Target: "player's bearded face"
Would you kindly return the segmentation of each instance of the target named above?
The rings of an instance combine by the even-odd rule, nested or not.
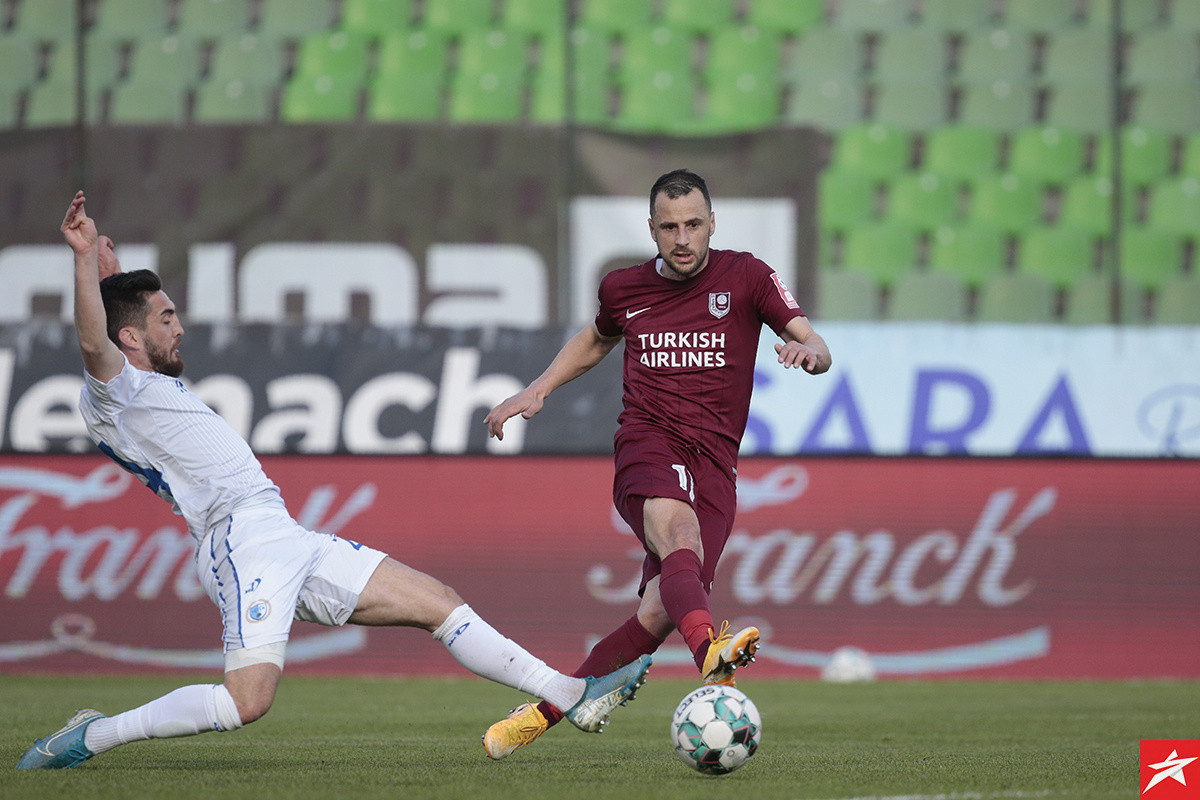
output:
[[[709,253],[709,240],[714,229],[714,217],[700,190],[693,190],[688,194],[675,199],[661,192],[656,199],[653,216],[650,221],[652,235],[658,246],[659,254],[665,264],[668,277],[681,281],[697,274],[706,266]]]
[[[152,341],[147,341],[145,345],[145,351],[153,371],[176,378],[181,376],[184,370],[184,362],[178,352],[176,343],[164,346]]]

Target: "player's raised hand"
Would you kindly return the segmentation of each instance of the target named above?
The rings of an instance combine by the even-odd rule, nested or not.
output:
[[[786,343],[775,343],[775,349],[778,355],[778,362],[786,368],[801,368],[808,372],[813,373],[817,370],[819,363],[818,355],[814,350],[796,341],[790,341]]]
[[[484,421],[488,425],[489,435],[503,441],[503,426],[506,421],[519,414],[525,419],[529,419],[540,411],[544,405],[542,396],[529,387],[503,401],[491,410]]]
[[[98,238],[97,230],[94,223],[87,215],[84,206],[86,199],[81,189],[74,197],[62,223],[61,230],[67,242],[76,253],[85,253],[96,246]]]

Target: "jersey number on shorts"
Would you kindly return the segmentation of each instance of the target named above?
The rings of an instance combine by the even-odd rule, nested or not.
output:
[[[672,467],[678,474],[680,486],[684,491],[688,492],[689,499],[694,502],[695,498],[694,493],[694,482],[685,466],[680,464],[673,464]]]

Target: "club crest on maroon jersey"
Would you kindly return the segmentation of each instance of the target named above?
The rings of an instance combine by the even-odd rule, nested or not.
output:
[[[712,292],[709,296],[709,310],[712,315],[718,319],[723,317],[730,311],[730,292]]]

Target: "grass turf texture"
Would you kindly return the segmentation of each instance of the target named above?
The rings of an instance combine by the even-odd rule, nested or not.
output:
[[[698,797],[748,796],[757,800],[898,797],[908,800],[988,800],[992,798],[1064,798],[1125,800],[1138,797],[1139,739],[1200,739],[1200,683],[1100,683],[888,682],[848,685],[744,679],[741,685],[762,711],[765,737],[758,753],[743,769],[722,778],[696,774],[677,760],[668,743],[668,725],[676,703],[696,684],[652,679],[601,735],[584,734],[564,724],[499,764],[485,758],[479,736],[523,696],[476,678],[438,680],[285,678],[270,714],[239,732],[133,744],[102,755],[71,771],[19,772],[11,768],[35,739],[54,731],[79,706],[112,713],[140,704],[188,681],[177,677],[114,677],[0,676],[0,795],[6,799],[71,797],[76,800],[219,797],[223,800],[303,800],[307,798],[551,798],[693,800]]]

